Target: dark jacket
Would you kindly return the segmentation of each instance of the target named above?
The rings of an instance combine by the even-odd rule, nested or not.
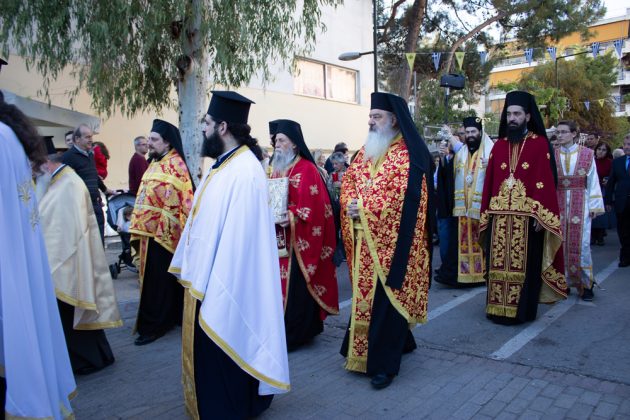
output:
[[[613,160],[611,171],[607,181],[605,197],[605,203],[609,205],[614,203],[614,209],[616,213],[621,213],[623,212],[630,195],[630,174],[626,167],[626,162],[627,156],[622,156]]]
[[[98,175],[93,155],[91,152],[88,157],[83,154],[73,146],[64,153],[63,158],[63,163],[71,167],[84,182],[90,194],[90,197],[94,208],[100,208],[101,204],[101,200],[99,190],[106,191],[106,188],[103,182]]]
[[[437,176],[437,188],[436,192],[437,196],[437,218],[446,218],[452,216],[454,205],[454,155],[447,161],[441,158]]]

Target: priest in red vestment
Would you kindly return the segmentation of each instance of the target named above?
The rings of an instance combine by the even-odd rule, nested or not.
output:
[[[273,162],[272,178],[288,177],[288,208],[285,216],[276,226],[282,286],[284,300],[287,346],[290,351],[306,343],[323,331],[323,321],[328,314],[338,315],[338,292],[335,266],[332,259],[336,244],[336,233],[331,203],[327,188],[307,147],[299,123],[289,120],[278,120],[275,129],[275,150]]]
[[[402,355],[417,348],[410,330],[418,323],[426,322],[431,269],[433,197],[433,160],[424,141],[417,131],[405,102],[401,97],[385,93],[372,93],[368,137],[344,176],[340,200],[342,232],[353,289],[352,308],[349,326],[340,351],[346,359],[345,369],[365,373],[371,377],[371,384],[376,390],[388,387],[399,371]]]
[[[538,303],[552,303],[567,297],[567,285],[565,281],[559,208],[556,190],[557,176],[554,154],[545,132],[544,126],[533,96],[527,92],[515,91],[507,94],[499,128],[499,139],[495,144],[489,158],[482,197],[480,225],[480,242],[485,248],[488,283],[486,312],[489,319],[502,324],[515,324],[535,320]]]

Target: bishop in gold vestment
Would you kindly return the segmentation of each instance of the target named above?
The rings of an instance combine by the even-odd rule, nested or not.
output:
[[[136,326],[139,336],[135,341],[135,345],[145,345],[162,336],[176,324],[181,324],[183,307],[183,289],[172,274],[167,272],[192,205],[193,196],[192,181],[184,158],[182,144],[179,130],[170,123],[160,120],[154,120],[149,140],[151,163],[143,176],[133,212],[129,231],[132,235],[132,243],[137,243],[140,260],[139,267],[141,286],[141,296]]]

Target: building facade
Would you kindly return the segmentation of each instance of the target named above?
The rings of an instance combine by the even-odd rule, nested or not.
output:
[[[248,86],[236,90],[256,102],[250,113],[251,134],[257,138],[262,146],[269,146],[268,121],[281,118],[293,119],[301,123],[307,143],[311,149],[320,148],[330,152],[336,143],[343,141],[352,149],[360,148],[366,134],[371,92],[374,84],[374,70],[371,56],[348,62],[338,60],[339,54],[349,51],[372,51],[372,3],[361,0],[347,0],[338,8],[326,7],[322,10],[322,21],[328,30],[319,34],[313,52],[306,57],[297,57],[297,71],[287,70],[278,64],[275,79],[265,84],[254,76]],[[22,57],[12,55],[6,58],[9,63],[0,74],[0,87],[7,101],[16,104],[35,122],[41,135],[53,135],[56,147],[65,147],[63,134],[83,122],[92,126],[97,134],[94,140],[104,142],[112,155],[108,165],[109,174],[105,182],[110,189],[127,189],[127,164],[133,153],[133,139],[139,135],[148,135],[153,118],[161,118],[178,125],[178,112],[174,108],[159,115],[141,113],[129,119],[116,112],[108,118],[98,115],[91,106],[91,98],[84,90],[71,102],[68,94],[77,84],[69,72],[61,74],[50,87],[50,107],[40,92],[44,79],[32,68],[28,70]],[[171,96],[176,99],[175,90]]]
[[[611,98],[621,96],[621,98],[630,93],[630,38],[630,7],[623,16],[614,17],[601,20],[589,27],[589,33],[593,36],[585,41],[581,40],[580,34],[575,33],[562,39],[555,45],[557,49],[557,56],[570,55],[574,53],[576,49],[588,49],[593,43],[598,42],[600,54],[612,51],[615,55],[613,43],[619,39],[623,39],[622,54],[617,79],[613,84]],[[497,83],[508,83],[517,81],[523,73],[528,71],[550,59],[548,53],[543,55],[544,59],[538,60],[534,59],[530,65],[521,50],[510,55],[495,66],[491,72],[489,79],[488,93],[480,98],[480,105],[486,113],[501,113],[506,93],[496,89]],[[619,102],[615,102],[615,116],[630,116],[630,102],[624,103],[623,99]],[[570,60],[574,58],[570,56],[562,59]]]

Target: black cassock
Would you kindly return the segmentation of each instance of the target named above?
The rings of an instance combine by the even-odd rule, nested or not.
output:
[[[59,300],[57,300],[63,330],[73,372],[79,374],[86,374],[94,372],[112,364],[115,360],[110,346],[103,330],[74,330],[73,323],[75,307]]]
[[[184,288],[179,284],[177,278],[167,271],[174,255],[150,238],[148,242],[148,247],[140,302],[136,327],[139,334],[145,336],[155,335],[159,336],[164,334],[176,325],[181,325],[182,321]]]
[[[218,346],[208,337],[199,324],[199,311],[201,303],[196,300],[196,311],[194,325],[194,371],[197,406],[200,419],[244,419],[258,416],[269,407],[273,399],[273,395],[258,396],[259,381],[244,371]]]

